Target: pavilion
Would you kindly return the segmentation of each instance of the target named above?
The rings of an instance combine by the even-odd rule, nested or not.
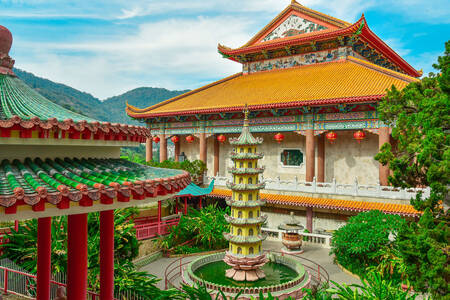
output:
[[[12,69],[14,61],[9,55],[13,37],[7,28],[0,26],[0,207],[0,221],[38,218],[37,291],[37,300],[50,300],[51,260],[51,216],[68,215],[68,233],[67,300],[81,300],[87,298],[87,213],[100,211],[100,299],[114,299],[114,209],[128,207],[167,199],[186,187],[190,182],[190,175],[186,171],[152,168],[120,159],[120,147],[125,146],[136,146],[145,141],[149,134],[148,128],[101,122],[73,112],[62,107],[45,98],[16,77]]]

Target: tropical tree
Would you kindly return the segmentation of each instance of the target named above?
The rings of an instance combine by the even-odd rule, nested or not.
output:
[[[434,66],[440,74],[431,73],[420,81],[414,82],[400,91],[393,87],[388,91],[387,95],[380,104],[378,109],[380,120],[392,128],[392,137],[395,141],[395,147],[385,144],[375,158],[381,163],[389,166],[393,174],[389,178],[390,183],[396,186],[404,188],[430,186],[430,196],[426,197],[420,193],[410,202],[416,209],[423,212],[419,222],[412,222],[401,231],[397,238],[397,243],[406,267],[406,275],[416,291],[429,292],[436,298],[444,298],[448,297],[450,273],[449,262],[449,249],[448,245],[449,237],[448,190],[450,174],[450,140],[449,136],[450,124],[450,104],[449,100],[450,84],[450,40],[445,44],[445,52]]]

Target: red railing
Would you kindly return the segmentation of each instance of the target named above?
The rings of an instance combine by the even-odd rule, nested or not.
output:
[[[164,221],[145,224],[137,225],[135,226],[137,239],[142,240],[156,237],[161,235],[165,235],[169,233],[169,231],[170,227],[178,225],[179,221],[179,218],[176,218]]]
[[[3,294],[11,294],[19,296],[24,296],[33,298],[36,297],[36,284],[37,276],[35,275],[12,269],[0,266],[0,281],[1,285],[0,287]],[[56,295],[57,288],[61,286],[66,288],[66,284],[50,280],[51,288],[51,298],[53,299]],[[100,299],[100,295],[94,292],[87,291],[87,300],[95,300]]]

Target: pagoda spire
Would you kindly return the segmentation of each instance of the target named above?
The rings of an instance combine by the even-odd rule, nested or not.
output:
[[[255,281],[265,277],[264,273],[260,268],[268,261],[262,249],[262,241],[266,238],[261,233],[261,225],[266,221],[267,217],[262,215],[260,207],[266,203],[260,199],[259,190],[264,188],[264,183],[259,182],[259,175],[264,171],[264,167],[258,167],[258,160],[264,156],[260,153],[257,153],[257,145],[262,144],[262,139],[253,137],[250,131],[248,118],[249,112],[247,104],[244,109],[244,122],[241,134],[238,138],[230,139],[230,144],[234,146],[234,150],[231,154],[231,158],[234,163],[234,167],[230,171],[233,175],[233,181],[226,184],[232,191],[232,198],[226,202],[231,208],[231,215],[225,215],[226,219],[230,224],[230,232],[224,234],[225,238],[229,241],[229,249],[226,254],[224,260],[232,268],[226,271],[226,276],[237,281]]]

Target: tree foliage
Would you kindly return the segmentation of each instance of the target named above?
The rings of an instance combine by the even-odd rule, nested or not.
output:
[[[402,218],[396,215],[391,215],[385,214],[379,211],[371,211],[367,212],[363,212],[348,219],[347,224],[335,231],[333,235],[331,253],[335,254],[336,259],[340,264],[354,273],[360,275],[365,274],[366,268],[377,266],[380,262],[379,258],[382,254],[379,249],[391,248],[394,247],[389,237],[397,233],[405,222]],[[376,256],[372,255],[375,253],[380,253]]]
[[[388,164],[393,173],[388,180],[395,186],[406,188],[411,187],[430,187],[430,197],[425,197],[419,193],[416,198],[411,199],[411,203],[417,210],[424,211],[419,222],[412,222],[399,233],[397,244],[406,268],[407,277],[416,291],[427,292],[431,294],[436,298],[444,298],[449,299],[448,293],[450,276],[448,243],[449,239],[448,191],[450,172],[450,140],[449,136],[450,104],[449,100],[450,82],[450,40],[445,44],[445,52],[434,66],[441,73],[437,74],[432,73],[420,81],[412,83],[400,91],[393,87],[388,91],[387,95],[379,105],[379,116],[381,121],[393,128],[392,136],[395,141],[394,148],[387,144],[383,145],[376,157],[383,165]]]

